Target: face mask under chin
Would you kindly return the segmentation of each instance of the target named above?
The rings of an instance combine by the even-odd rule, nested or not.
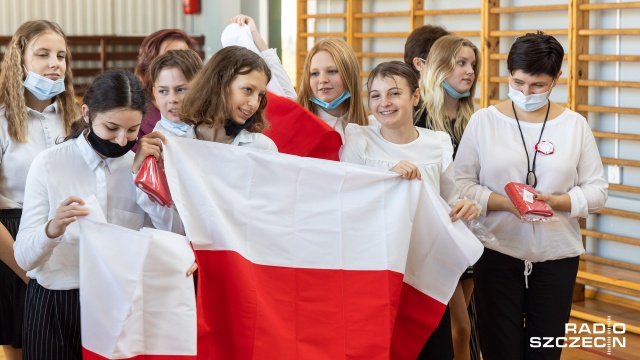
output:
[[[22,85],[37,98],[42,101],[49,100],[55,96],[65,91],[64,77],[55,81],[35,73],[27,70],[27,75]]]
[[[314,96],[310,98],[310,101],[326,109],[331,110],[336,108],[340,105],[346,100],[351,97],[351,96],[350,92],[345,90],[340,96],[331,102],[329,103],[320,100]]]
[[[255,112],[250,118],[246,120],[244,124],[240,124],[234,120],[230,116],[226,119],[224,124],[225,134],[228,136],[236,136],[243,130],[251,126],[255,122],[256,118]]]

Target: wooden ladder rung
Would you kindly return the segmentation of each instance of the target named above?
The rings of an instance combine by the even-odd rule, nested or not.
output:
[[[596,300],[585,300],[587,301],[574,302],[572,306],[571,315],[573,317],[588,321],[606,324],[609,316],[611,317],[612,323],[625,323],[626,331],[631,333],[640,334],[640,319],[632,315],[639,313],[635,309],[630,311],[628,309],[608,303],[603,303]],[[621,314],[625,315],[616,315],[616,313]]]
[[[593,286],[601,289],[605,289],[632,296],[640,296],[640,272],[602,263],[591,261],[581,260],[576,281],[581,284]]]
[[[613,132],[595,131],[594,129],[593,133],[594,137],[599,138],[607,138],[612,139],[627,140],[636,141],[640,140],[640,134],[617,133]]]
[[[640,114],[640,108],[618,107],[606,106],[584,105],[578,105],[578,111],[608,113],[627,114],[636,115]]]
[[[585,229],[581,229],[581,234],[584,236],[593,237],[593,238],[624,243],[632,245],[640,246],[640,239],[624,236],[614,234],[606,233],[598,231]]]
[[[578,80],[578,86],[597,87],[612,87],[633,88],[640,88],[640,81],[620,81],[598,80]]]
[[[491,8],[490,11],[491,14],[520,13],[529,12],[535,12],[558,11],[568,11],[570,5],[566,4],[559,4],[557,5],[549,5],[527,6],[517,6],[507,7]]]
[[[447,15],[458,15],[477,14],[481,14],[481,8],[461,8],[457,9],[434,9],[416,10],[415,13],[417,16]]]
[[[579,5],[579,10],[585,11],[600,10],[616,10],[621,9],[640,8],[640,2],[622,2],[618,3],[603,3],[599,4],[595,3],[591,4],[583,4]]]

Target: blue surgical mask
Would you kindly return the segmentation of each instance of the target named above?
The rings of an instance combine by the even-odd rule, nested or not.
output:
[[[463,93],[456,91],[450,84],[449,85],[445,79],[442,84],[444,88],[448,95],[455,99],[459,99],[463,98],[468,97],[471,95],[470,91]]]
[[[526,112],[531,112],[539,109],[544,106],[548,103],[549,91],[540,94],[536,94],[524,95],[524,93],[513,88],[509,85],[509,90],[508,95],[515,105],[516,105],[521,109]],[[553,87],[553,83],[551,87]]]
[[[27,70],[27,75],[23,83],[24,87],[30,91],[37,98],[42,101],[48,100],[65,91],[64,77],[55,81]]]
[[[320,106],[326,109],[335,109],[347,99],[351,97],[351,96],[350,92],[345,90],[342,94],[342,95],[337,98],[333,101],[329,103],[320,100],[315,97],[310,98],[311,101]]]
[[[190,125],[183,123],[184,122],[176,123],[172,122],[166,118],[162,115],[160,121],[162,126],[168,131],[178,136],[182,136],[189,130],[190,126]]]

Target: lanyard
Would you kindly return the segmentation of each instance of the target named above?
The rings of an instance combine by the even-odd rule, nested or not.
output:
[[[513,111],[520,133],[524,148],[527,158],[527,167],[526,184],[530,185],[535,188],[537,184],[537,178],[535,174],[535,164],[537,155],[537,151],[534,152],[533,163],[530,168],[530,161],[528,152],[522,131],[520,125],[519,120],[516,113],[514,104],[512,101],[512,107]],[[539,144],[545,128],[546,123],[548,118],[550,107],[550,102],[548,99],[548,107],[538,141]]]

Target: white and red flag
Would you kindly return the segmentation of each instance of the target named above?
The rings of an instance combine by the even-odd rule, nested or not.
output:
[[[198,309],[198,359],[414,359],[439,321],[463,271],[480,257],[483,246],[461,222],[451,223],[445,202],[422,182],[403,180],[394,174],[367,167],[179,138],[170,138],[165,145],[166,170],[172,195],[195,251],[199,266]]]
[[[81,331],[84,360],[124,359],[131,360],[196,360],[196,334],[197,328],[193,278],[185,276],[194,259],[194,254],[188,242],[184,236],[153,229],[132,230],[103,222],[80,219],[80,279]],[[95,208],[91,208],[91,214],[95,213]]]

